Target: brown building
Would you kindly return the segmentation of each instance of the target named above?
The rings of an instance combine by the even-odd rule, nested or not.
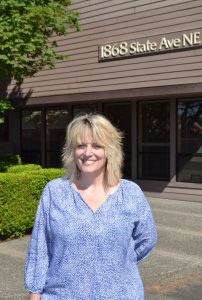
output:
[[[125,134],[125,166],[124,171],[125,177],[130,178],[139,183],[148,195],[187,200],[202,200],[202,11],[202,0],[196,0],[91,0],[75,0],[72,8],[80,12],[81,33],[72,32],[66,37],[58,37],[58,52],[69,55],[69,61],[58,62],[55,69],[42,71],[32,78],[26,79],[19,92],[12,81],[7,87],[2,85],[1,90],[19,103],[18,108],[10,114],[6,123],[1,128],[0,153],[20,153],[25,162],[40,163],[47,167],[60,165],[60,154],[66,125],[76,113],[97,111],[106,114]]]

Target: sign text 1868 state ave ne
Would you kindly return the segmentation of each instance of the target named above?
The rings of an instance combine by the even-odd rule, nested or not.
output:
[[[184,33],[178,37],[162,37],[158,40],[154,40],[146,39],[145,41],[141,40],[124,41],[114,43],[110,43],[103,45],[99,46],[99,61],[103,61],[115,59],[126,58],[142,55],[156,54],[175,50],[183,50],[201,47],[202,45],[201,35],[200,30],[196,32]]]

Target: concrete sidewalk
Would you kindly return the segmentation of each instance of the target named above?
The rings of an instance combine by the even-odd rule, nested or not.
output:
[[[145,287],[145,300],[202,300],[202,203],[178,201],[174,200],[157,199],[151,198],[150,201],[158,229],[158,234],[159,238],[157,246],[153,252],[144,262],[140,264],[140,269]],[[0,286],[0,300],[28,300],[28,295],[23,286],[23,277],[25,254],[29,239],[29,235],[22,238],[0,243],[0,263],[1,267]]]
[[[175,300],[179,299],[184,300],[202,300],[202,203],[180,201],[161,199],[155,199],[149,198],[158,229],[158,244],[153,253],[140,267],[145,286],[146,295],[145,299],[152,300]]]

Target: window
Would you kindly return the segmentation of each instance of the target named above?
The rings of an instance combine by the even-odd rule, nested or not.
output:
[[[49,167],[60,167],[61,165],[61,158],[62,148],[64,144],[65,140],[65,130],[68,123],[68,113],[67,109],[58,110],[54,109],[51,109],[46,111],[46,166]]]
[[[0,124],[0,142],[7,142],[9,139],[9,114],[7,110],[6,113],[5,111],[2,115],[1,113],[1,116],[4,117],[4,122]]]
[[[177,127],[177,181],[186,182],[202,183],[202,100],[179,100],[177,106],[177,120],[178,118]]]
[[[81,105],[74,105],[73,108],[73,117],[77,115],[83,113],[87,113],[85,114],[96,112],[97,108],[97,105],[91,104],[86,104]]]
[[[42,109],[23,109],[21,116],[21,154],[23,162],[28,163],[33,163],[40,164],[47,167],[61,167],[61,160],[62,148],[64,144],[65,140],[66,127],[67,127],[69,120],[69,113],[67,108],[60,108]],[[96,111],[96,105],[77,105],[73,107],[73,111],[74,115],[75,115],[81,112],[85,112],[87,113]]]
[[[21,154],[23,162],[28,163],[33,163],[40,164],[42,163],[41,158],[41,129],[42,125],[41,118],[41,111],[39,110],[23,110],[22,113],[22,131],[21,150]]]
[[[131,178],[131,146],[132,148],[131,141],[131,104],[129,103],[109,103],[105,104],[104,109],[106,116],[111,120],[114,125],[124,133],[123,146],[124,155],[123,174],[125,178]]]
[[[161,180],[169,180],[170,174],[170,110],[170,106],[169,102],[165,101],[145,101],[139,103],[138,110],[138,179]]]

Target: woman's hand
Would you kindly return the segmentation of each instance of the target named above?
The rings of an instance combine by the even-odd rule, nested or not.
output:
[[[40,294],[30,293],[29,296],[29,300],[40,300],[41,299],[41,295]]]

